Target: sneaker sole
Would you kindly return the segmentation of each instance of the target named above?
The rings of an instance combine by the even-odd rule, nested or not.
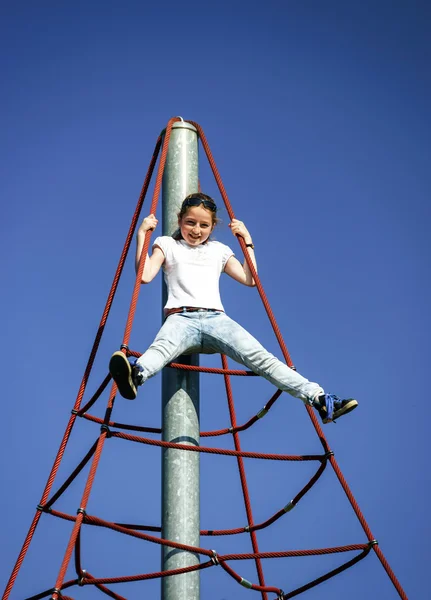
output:
[[[334,412],[333,419],[336,419],[343,415],[344,415],[350,412],[358,406],[358,402],[356,400],[352,399],[351,401],[347,403],[347,404],[337,411]]]
[[[351,401],[347,403],[347,404],[337,411],[336,410],[333,414],[332,419],[322,419],[323,423],[325,424],[330,423],[334,421],[340,417],[350,412],[355,409],[358,405],[358,403],[356,400],[352,399]]]
[[[137,391],[132,379],[132,369],[130,364],[125,355],[121,351],[117,351],[112,356],[109,363],[109,370],[111,375],[117,386],[118,390],[122,397],[131,400],[137,399]]]

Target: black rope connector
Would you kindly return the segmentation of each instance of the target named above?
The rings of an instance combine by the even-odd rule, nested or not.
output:
[[[83,569],[81,572],[81,574],[78,580],[78,584],[79,586],[83,586],[85,582],[84,583],[85,576],[87,573],[87,571]]]
[[[245,526],[244,529],[245,532],[250,532],[250,526]]]
[[[83,514],[85,516],[87,515],[86,510],[84,508],[80,507],[81,508],[77,509],[77,514]]]
[[[234,432],[234,428],[233,427],[229,427],[228,431],[229,433],[233,433]]]
[[[108,425],[104,424],[102,424],[101,427],[101,433],[106,432],[108,438],[112,436],[112,433]]]
[[[76,415],[78,415],[79,411],[75,409],[72,409],[71,412],[71,414]]]
[[[220,563],[218,558],[217,553],[215,550],[211,550],[212,555],[211,560],[212,561],[214,565],[218,566]]]
[[[285,595],[283,591],[283,590],[280,589],[278,595],[278,600],[284,600]]]
[[[332,450],[325,453],[325,458],[327,459],[331,457],[332,456],[334,456],[334,452]]]
[[[127,351],[129,351],[129,346],[125,344],[121,344],[120,346],[120,350],[124,350],[123,349]]]
[[[43,512],[44,512],[45,507],[43,505],[39,504],[38,504],[36,508],[38,511]]]
[[[56,594],[60,595],[58,596],[61,597],[61,590],[58,588],[54,588],[53,591],[53,595]],[[53,598],[53,597],[54,596],[50,597]]]
[[[376,545],[378,545],[378,541],[375,539],[373,539],[373,540],[368,543],[370,544],[368,544],[370,548]]]
[[[291,365],[290,368],[295,371],[297,370],[295,365]]]

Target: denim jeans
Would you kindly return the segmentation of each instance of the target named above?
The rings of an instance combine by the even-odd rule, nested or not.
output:
[[[311,382],[290,368],[270,353],[252,336],[242,327],[222,312],[197,311],[172,314],[167,318],[150,347],[135,363],[139,368],[143,382],[157,373],[166,365],[182,354],[199,353],[217,353],[224,354],[266,379],[278,388],[311,405],[314,398],[324,393],[322,388],[316,383]]]

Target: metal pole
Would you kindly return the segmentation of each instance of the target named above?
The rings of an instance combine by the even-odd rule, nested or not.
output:
[[[170,449],[162,449],[162,534],[163,538],[195,546],[200,546],[199,453]],[[162,196],[163,214],[163,235],[171,235],[178,227],[177,215],[183,200],[188,194],[198,191],[198,138],[196,129],[190,123],[178,122],[173,125],[163,178]],[[199,373],[164,368],[162,376],[162,439],[165,441],[189,444],[198,446],[200,441],[199,406]],[[162,600],[200,600],[199,571],[162,578]],[[199,555],[167,547],[162,547],[162,570],[169,570],[199,564]],[[195,354],[179,357],[176,361],[184,364],[199,365],[199,356]],[[167,292],[163,281],[163,306],[166,302]]]

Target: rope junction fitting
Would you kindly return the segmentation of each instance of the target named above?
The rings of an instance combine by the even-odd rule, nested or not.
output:
[[[112,436],[113,434],[113,433],[107,424],[102,424],[100,428],[102,433],[106,432],[107,435],[105,436],[108,438]]]
[[[230,376],[257,376],[250,371],[229,369],[226,356],[222,356],[222,365],[220,369],[171,363],[168,368],[196,370],[203,373],[223,375],[231,424],[220,430],[201,432],[201,437],[233,435],[235,450],[171,443],[131,434],[126,431],[161,435],[160,428],[118,423],[111,419],[117,387],[112,385],[107,403],[105,420],[88,413],[89,409],[99,400],[112,379],[108,374],[91,398],[81,407],[87,385],[143,205],[160,152],[160,160],[149,213],[156,214],[165,162],[172,126],[179,121],[195,126],[230,219],[235,216],[202,128],[197,123],[175,116],[158,137],[126,239],[73,409],[43,494],[4,593],[3,600],[8,599],[42,513],[72,522],[73,528],[54,587],[27,600],[37,600],[50,596],[55,600],[68,598],[60,591],[73,586],[92,585],[106,595],[117,600],[125,600],[108,586],[112,584],[150,580],[220,566],[237,584],[261,593],[262,600],[267,600],[269,593],[274,593],[279,600],[286,600],[302,593],[346,570],[367,556],[373,550],[384,568],[400,598],[407,600],[405,593],[386,560],[343,476],[313,410],[307,405],[308,415],[323,447],[323,453],[310,455],[284,455],[241,451],[239,433],[249,429],[268,413],[282,393],[278,389],[260,411],[243,424],[237,425]],[[249,535],[253,552],[220,556],[215,550],[187,545],[144,532],[161,533],[161,527],[138,524],[124,524],[107,521],[88,514],[86,508],[106,439],[115,444],[120,440],[192,452],[200,452],[235,457],[237,461],[248,525],[229,529],[200,531],[201,536]],[[258,547],[257,532],[272,525],[293,509],[322,476],[328,464],[332,467],[364,531],[367,542],[346,546],[261,553]],[[207,559],[199,564],[169,571],[105,578],[95,577],[81,567],[81,532],[83,526],[102,527],[149,543],[195,553]],[[254,522],[244,465],[244,458],[283,461],[317,462],[317,470],[294,498],[260,523]],[[327,555],[356,551],[356,556],[334,569],[294,590],[285,593],[279,588],[265,583],[262,561],[268,559]],[[53,494],[53,486],[72,430],[78,418],[99,424],[101,433],[78,465]],[[92,462],[77,516],[55,510],[52,507],[91,460]],[[246,249],[244,240],[239,236],[238,240],[287,365],[295,369],[258,275]],[[129,341],[140,289],[140,284],[152,233],[146,236],[137,274],[123,340],[119,348],[129,356],[140,356],[140,352],[129,350]],[[228,563],[240,560],[254,560],[258,583],[253,583],[241,577]],[[63,581],[74,552],[77,580]]]

